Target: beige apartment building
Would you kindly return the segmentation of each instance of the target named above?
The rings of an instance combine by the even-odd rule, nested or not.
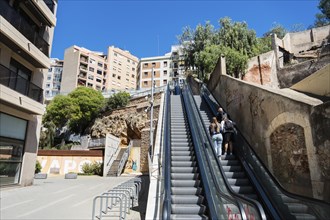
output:
[[[136,90],[137,70],[138,62],[139,62],[138,58],[132,55],[129,51],[120,49],[113,46],[109,46],[108,49],[108,65],[109,67],[108,71],[108,75],[106,83],[106,87],[107,91],[114,90]]]
[[[61,87],[60,91],[62,94],[66,94],[72,91],[79,86],[89,87],[100,91],[104,91],[105,89],[107,73],[107,63],[106,56],[102,54],[104,53],[91,51],[85,48],[79,47],[75,45],[65,50],[63,70],[62,74]]]
[[[0,112],[0,185],[8,185],[19,184],[23,186],[32,184],[33,182],[42,117],[45,109],[43,103],[43,84],[50,65],[50,61],[49,57],[51,50],[53,38],[53,34],[56,23],[57,0],[46,0],[42,1],[34,0],[1,0],[0,3]]]
[[[142,90],[151,89],[152,81],[152,68],[154,72],[154,85],[157,87],[167,85],[167,84],[171,79],[170,75],[171,73],[171,53],[169,53],[164,56],[151,57],[147,58],[141,58],[141,59],[138,66],[137,75],[137,88],[138,90]]]

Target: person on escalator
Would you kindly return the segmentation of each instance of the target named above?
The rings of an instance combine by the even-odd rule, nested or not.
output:
[[[223,132],[224,151],[224,155],[227,155],[228,151],[228,145],[229,147],[229,154],[232,155],[233,149],[233,142],[235,138],[236,132],[235,125],[236,123],[230,120],[229,120],[227,115],[224,115],[223,119],[221,122],[221,129]]]
[[[219,123],[220,122],[221,122],[226,114],[220,106],[217,111],[217,113],[216,117]]]
[[[221,124],[218,122],[216,117],[213,117],[211,123],[209,127],[210,136],[212,137],[213,145],[213,146],[218,157],[220,158],[222,153],[222,144],[223,138],[221,132]]]

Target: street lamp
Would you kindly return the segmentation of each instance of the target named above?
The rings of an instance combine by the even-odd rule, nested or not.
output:
[[[151,99],[149,103],[150,103],[150,132],[149,147],[149,151],[151,160],[153,160],[153,112],[154,96],[153,98],[154,92],[154,68],[152,68],[151,83]]]

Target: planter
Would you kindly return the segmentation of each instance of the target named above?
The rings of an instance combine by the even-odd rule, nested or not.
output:
[[[34,175],[34,178],[37,179],[47,179],[47,173],[38,173]]]
[[[65,179],[77,179],[77,173],[68,173],[66,174],[65,175]]]

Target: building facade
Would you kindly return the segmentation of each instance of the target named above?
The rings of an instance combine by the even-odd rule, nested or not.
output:
[[[6,185],[19,184],[23,186],[32,184],[33,182],[41,124],[44,111],[44,104],[43,89],[44,79],[50,66],[50,61],[49,57],[51,50],[53,38],[53,34],[56,23],[57,0],[46,0],[42,1],[32,0],[23,1],[19,0],[1,0],[0,3],[0,112],[0,185]]]
[[[129,51],[120,49],[113,46],[109,46],[108,49],[108,65],[109,67],[106,88],[107,91],[116,90],[135,90],[136,88],[137,70],[137,66],[139,61],[137,57],[133,56]]]
[[[60,93],[61,80],[62,76],[63,68],[63,60],[55,59],[57,58],[52,58],[51,61],[51,66],[48,71],[47,76],[45,80],[44,86],[45,94],[45,99],[48,100],[48,99],[53,97]]]
[[[167,85],[167,84],[172,78],[171,76],[170,78],[171,68],[171,53],[170,53],[163,56],[152,57],[146,58],[142,58],[139,63],[137,71],[137,90],[144,90],[151,89],[152,81],[152,69],[154,72],[154,85],[157,87]]]
[[[66,49],[64,56],[64,61],[62,77],[60,93],[65,94],[69,93],[79,86],[89,87],[99,91],[103,91],[105,90],[107,71],[107,63],[106,56],[102,54],[104,53],[91,51],[85,48],[80,47],[76,46],[71,47]]]

